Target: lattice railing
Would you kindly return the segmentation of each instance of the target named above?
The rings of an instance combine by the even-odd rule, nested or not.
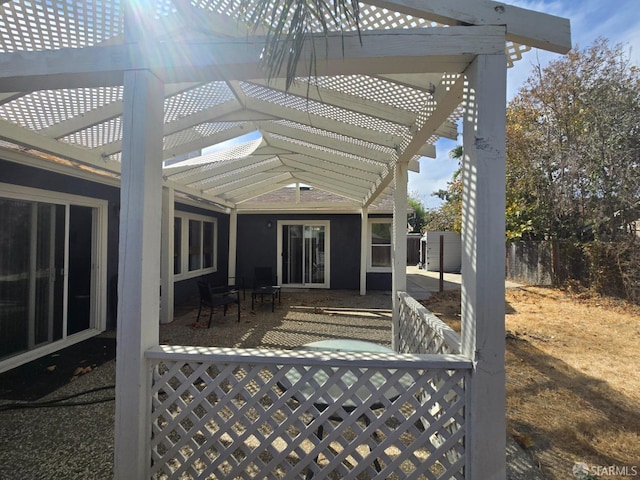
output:
[[[194,347],[160,346],[146,352],[153,371],[151,420],[152,426],[152,479],[290,479],[303,477],[310,470],[317,479],[464,479],[465,389],[471,364],[459,355],[410,355],[406,354],[252,350]]]
[[[396,335],[394,346],[397,352],[415,354],[460,354],[460,338],[458,334],[411,296],[404,292],[398,292],[399,306],[398,325],[395,329]],[[460,428],[456,418],[451,418],[443,424],[434,434],[430,441],[435,445],[446,445],[448,437]],[[432,388],[439,391],[447,381],[447,376],[435,373],[430,380]],[[460,460],[462,453],[456,448],[448,450],[446,454],[449,462],[454,463]],[[444,396],[445,403],[441,404],[437,400],[430,412],[435,414],[446,408],[446,404],[451,400],[448,392]],[[431,420],[428,416],[421,419],[426,429],[431,428]],[[426,389],[423,394],[425,402],[430,401],[430,392]]]
[[[399,353],[428,354],[460,354],[460,338],[458,334],[426,308],[405,292],[398,292],[399,306],[399,323],[396,328],[394,347]]]

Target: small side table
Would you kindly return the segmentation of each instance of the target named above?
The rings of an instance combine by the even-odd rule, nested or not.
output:
[[[252,300],[251,308],[253,311],[256,297],[260,296],[261,303],[264,303],[264,296],[271,296],[271,302],[272,312],[274,311],[275,303],[277,297],[280,304],[281,303],[280,288],[279,286],[263,286],[254,288],[251,293],[251,302]]]

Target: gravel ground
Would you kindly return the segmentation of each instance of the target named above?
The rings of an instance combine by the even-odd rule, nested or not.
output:
[[[114,401],[108,401],[81,406],[63,406],[6,410],[7,405],[23,405],[27,402],[0,401],[0,423],[2,430],[0,437],[0,480],[38,480],[109,479],[113,477],[112,463],[113,459]],[[43,402],[115,384],[115,361],[109,361],[37,401]],[[68,402],[88,402],[112,398],[114,394],[112,387],[69,399]]]
[[[115,384],[115,360],[110,360],[36,401],[43,402],[91,391],[63,402],[90,403],[85,405],[13,409],[7,409],[8,405],[25,404],[14,400],[0,400],[0,480],[109,480],[113,478],[114,415],[113,388],[109,387]],[[276,304],[275,313],[268,304],[258,304],[252,311],[250,297],[243,301],[241,307],[241,322],[237,324],[235,311],[228,312],[226,316],[216,312],[210,329],[205,329],[209,313],[196,324],[197,304],[176,311],[174,322],[160,327],[160,343],[204,346],[253,347],[287,349],[308,342],[333,338],[350,338],[370,341],[389,346],[391,342],[391,297],[389,293],[373,293],[363,296],[351,291],[314,290],[310,291],[282,292],[282,304]],[[542,473],[532,465],[530,458],[508,437],[508,480],[543,480]],[[106,332],[103,337],[115,337],[115,332]]]
[[[55,407],[8,409],[8,405],[23,405],[27,402],[0,400],[0,480],[99,480],[112,478],[114,418],[113,388],[107,388],[115,383],[115,361],[109,361],[37,401],[43,402],[100,389],[68,400]],[[255,310],[251,311],[251,300],[249,296],[241,304],[241,322],[237,324],[235,311],[228,312],[226,316],[216,312],[210,329],[206,329],[207,313],[200,323],[196,324],[197,306],[177,311],[175,321],[160,328],[160,343],[171,344],[238,347],[289,348],[312,341],[334,338],[351,338],[371,341],[390,346],[391,296],[387,293],[372,293],[365,296],[349,291],[311,290],[313,291],[282,292],[282,304],[276,304],[275,313],[268,304],[257,304]],[[69,402],[100,402],[85,405],[71,406],[60,405]],[[113,336],[114,332],[107,332],[104,336]]]

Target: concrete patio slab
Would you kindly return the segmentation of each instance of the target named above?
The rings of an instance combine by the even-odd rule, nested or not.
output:
[[[440,273],[435,271],[429,271],[421,269],[416,266],[408,266],[406,271],[407,273],[407,292],[414,298],[419,300],[428,298],[431,294],[440,290]],[[443,290],[454,290],[461,288],[462,276],[460,273],[443,273]],[[518,288],[521,284],[506,280],[505,283],[505,288]]]

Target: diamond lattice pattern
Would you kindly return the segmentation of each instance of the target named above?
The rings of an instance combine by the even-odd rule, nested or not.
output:
[[[396,355],[374,354],[332,355],[331,360],[317,351],[295,354],[284,352],[267,364],[263,359],[252,362],[245,351],[241,361],[233,354],[212,357],[206,361],[172,361],[165,359],[155,365],[152,392],[152,474],[155,479],[213,479],[255,478],[264,479],[300,478],[310,470],[316,478],[331,479],[373,478],[378,479],[464,479],[464,387],[467,370],[427,369],[424,361],[416,363],[416,367],[398,366]]]

